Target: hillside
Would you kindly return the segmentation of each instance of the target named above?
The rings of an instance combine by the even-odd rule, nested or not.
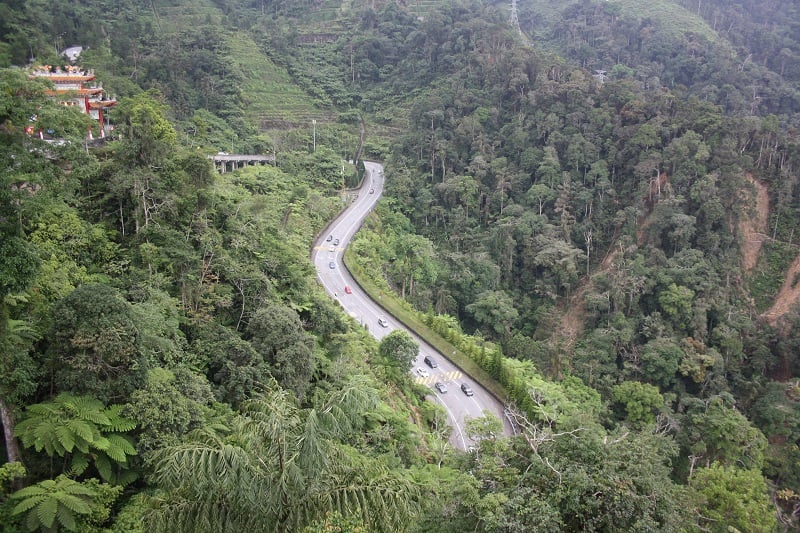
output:
[[[8,528],[131,531],[448,531],[771,530],[798,527],[794,510],[800,498],[797,271],[800,186],[796,130],[800,113],[799,45],[793,37],[800,13],[777,2],[519,1],[524,43],[509,26],[507,1],[259,0],[154,0],[148,4],[83,0],[73,4],[1,3],[0,27],[0,181],[0,412],[5,432],[0,476],[0,522]],[[446,415],[427,387],[414,383],[389,344],[377,343],[318,289],[307,253],[314,236],[341,207],[340,190],[358,179],[342,165],[359,150],[362,126],[366,134],[364,153],[385,165],[386,194],[350,247],[348,259],[378,292],[396,292],[394,306],[503,386],[518,435],[503,439],[495,417],[474,418],[465,429],[477,445],[466,453],[450,448]],[[39,64],[58,65],[60,43],[84,43],[82,61],[120,100],[109,116],[115,127],[107,142],[87,143],[88,116],[56,103],[22,69],[32,54]],[[276,154],[278,164],[216,175],[205,156],[219,151]],[[66,142],[47,144],[24,133],[33,120]]]

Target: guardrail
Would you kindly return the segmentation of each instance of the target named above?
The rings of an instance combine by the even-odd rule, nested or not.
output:
[[[476,362],[461,352],[452,344],[428,326],[419,315],[418,311],[411,309],[393,293],[385,291],[375,284],[351,256],[352,247],[348,246],[345,250],[343,258],[345,265],[358,284],[378,305],[429,344],[500,401],[504,403],[508,402],[508,394],[504,387]]]

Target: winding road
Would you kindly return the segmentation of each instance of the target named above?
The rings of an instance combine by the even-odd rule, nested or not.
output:
[[[350,204],[329,226],[327,231],[318,237],[312,252],[312,258],[319,280],[328,294],[339,301],[344,310],[366,328],[373,336],[379,340],[395,329],[407,329],[390,315],[360,288],[345,267],[342,258],[346,247],[380,198],[384,183],[383,165],[373,162],[364,162],[366,173],[360,189],[354,196]],[[420,352],[412,370],[416,381],[430,387],[429,399],[439,402],[448,414],[450,424],[453,429],[450,439],[452,445],[463,450],[467,449],[473,444],[465,430],[465,424],[468,419],[481,416],[488,410],[504,422],[504,432],[511,435],[511,428],[504,416],[504,407],[502,403],[462,371],[448,359],[410,331],[420,345]],[[468,383],[474,394],[468,397],[460,388],[462,383]],[[439,365],[433,369],[424,362],[425,356],[432,357]],[[443,393],[433,387],[436,382],[444,383],[448,390]],[[427,378],[417,374],[416,368],[423,368],[428,374]],[[385,326],[379,325],[379,319],[385,320]],[[351,293],[346,292],[345,287],[350,287]]]

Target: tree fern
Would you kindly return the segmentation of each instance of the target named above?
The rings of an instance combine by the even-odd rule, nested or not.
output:
[[[45,528],[50,529],[52,528],[56,518],[58,507],[58,500],[52,497],[48,497],[41,500],[35,508],[35,511],[37,519]]]
[[[107,417],[108,421],[107,427],[109,431],[118,432],[125,432],[133,430],[137,425],[135,421],[122,416],[121,412],[124,406],[120,405],[113,405],[105,409],[104,413]]]
[[[52,430],[57,438],[59,443],[63,448],[67,452],[72,452],[76,444],[75,440],[75,433],[70,429],[66,427],[56,425]]]
[[[75,477],[80,476],[86,471],[90,464],[89,459],[86,455],[82,454],[73,455],[71,462],[70,469],[66,474],[71,477]]]
[[[129,456],[133,456],[137,454],[133,441],[130,437],[117,433],[107,434],[107,439],[109,443],[109,448],[104,452],[112,459],[121,464],[126,464]]]
[[[57,509],[57,515],[59,523],[66,529],[70,531],[77,531],[77,521],[75,520],[75,516],[67,507],[63,506],[59,506]]]
[[[91,505],[92,499],[96,494],[93,490],[77,482],[62,475],[54,480],[46,480],[34,485],[20,490],[11,495],[11,500],[22,500],[14,507],[12,514],[16,516],[27,512],[26,525],[30,532],[41,528],[48,529],[53,529],[56,521],[66,529],[73,531],[77,530],[75,515],[89,515],[92,510]]]
[[[129,468],[128,458],[137,454],[133,441],[121,432],[135,428],[135,422],[120,415],[121,406],[106,407],[94,398],[63,393],[52,401],[29,406],[22,420],[15,428],[15,433],[26,447],[32,447],[39,451],[43,450],[51,457],[72,457],[70,474],[83,475],[90,464],[94,464],[99,474],[105,480],[119,483],[121,470]]]
[[[4,333],[6,342],[16,345],[21,345],[38,340],[40,336],[39,332],[25,321],[10,318],[6,318],[6,323]]]
[[[101,478],[105,480],[109,480],[113,479],[114,475],[114,470],[112,466],[111,462],[107,455],[101,453],[96,456],[94,460],[94,465]]]
[[[189,443],[162,450],[156,454],[154,463],[155,481],[168,495],[167,499],[157,501],[158,506],[148,520],[155,531],[233,530],[297,531],[323,517],[326,512],[337,511],[344,516],[369,517],[370,531],[399,531],[419,509],[419,491],[413,483],[374,459],[364,457],[346,447],[336,440],[338,424],[330,425],[317,410],[300,408],[292,397],[276,387],[261,398],[245,403],[243,416],[236,420],[231,434],[225,439],[211,439],[202,434],[203,442]]]

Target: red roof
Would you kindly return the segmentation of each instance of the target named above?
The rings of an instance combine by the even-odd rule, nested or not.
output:
[[[113,106],[117,104],[117,100],[98,100],[96,101],[90,101],[88,106],[92,109],[97,109],[109,107]]]

